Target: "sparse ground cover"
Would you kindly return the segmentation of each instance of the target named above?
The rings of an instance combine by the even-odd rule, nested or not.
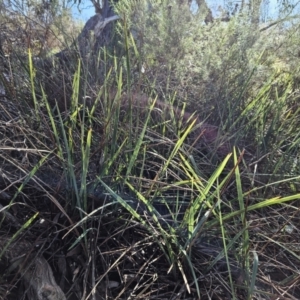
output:
[[[110,44],[94,53],[96,37],[90,36],[72,43],[56,56],[48,54],[37,58],[37,51],[11,50],[12,38],[7,34],[1,44],[1,80],[3,88],[0,100],[0,212],[0,298],[7,299],[295,299],[300,299],[299,274],[300,261],[299,230],[299,47],[298,23],[295,18],[289,27],[280,22],[270,27],[256,27],[241,14],[224,23],[219,20],[205,25],[182,8],[163,6],[153,4],[151,15],[145,6],[134,6],[131,0],[115,10],[122,17],[115,25],[115,31]]]

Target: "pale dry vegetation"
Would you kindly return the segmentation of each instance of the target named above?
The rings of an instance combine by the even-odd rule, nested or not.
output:
[[[246,13],[240,13],[227,22],[219,20],[205,24],[201,15],[190,13],[187,7],[153,1],[151,8],[142,1],[125,0],[114,8],[120,19],[109,26],[116,33],[110,36],[104,30],[100,43],[90,27],[88,34],[75,43],[64,31],[58,31],[47,38],[47,47],[42,47],[39,41],[28,44],[13,40],[13,28],[21,28],[26,31],[26,17],[17,15],[14,19],[10,14],[0,21],[1,55],[0,136],[0,299],[259,299],[296,299],[300,298],[299,281],[299,133],[299,39],[297,18],[287,27],[281,22],[266,29],[250,22]],[[52,54],[62,46],[64,50],[56,56]],[[57,18],[49,26],[52,31]],[[97,49],[97,42],[105,46]]]

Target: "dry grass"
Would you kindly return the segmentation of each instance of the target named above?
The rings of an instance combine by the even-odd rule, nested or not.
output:
[[[31,63],[22,70],[22,59],[10,61],[9,86],[5,86],[6,95],[0,96],[0,238],[31,245],[33,252],[46,258],[52,269],[57,283],[70,299],[200,299],[233,299],[300,299],[299,280],[300,257],[299,236],[299,166],[298,159],[299,139],[298,128],[299,120],[297,74],[292,79],[279,69],[273,74],[272,58],[256,60],[261,53],[252,45],[248,52],[253,54],[241,69],[236,63],[236,56],[254,33],[246,32],[242,44],[220,46],[224,36],[244,37],[236,22],[219,28],[215,25],[210,29],[219,35],[219,54],[216,50],[205,54],[223,57],[228,54],[221,63],[207,68],[204,75],[197,72],[196,64],[189,79],[191,100],[186,107],[201,108],[200,115],[212,122],[213,143],[209,142],[210,133],[201,129],[202,123],[197,118],[196,129],[192,127],[194,116],[185,109],[186,92],[175,72],[166,74],[162,64],[156,68],[151,56],[145,58],[151,64],[141,78],[133,70],[138,69],[137,58],[125,53],[125,58],[133,64],[124,73],[124,57],[104,59],[109,53],[100,53],[96,59],[102,67],[90,69],[85,64],[80,69],[75,58],[69,69],[57,64],[52,68],[38,70],[36,78]],[[31,299],[22,286],[21,272],[11,266],[17,259],[11,249],[1,257],[0,299]],[[141,112],[136,106],[129,110],[130,104],[138,102],[134,96],[142,91],[161,95],[159,105],[147,98]],[[241,148],[229,158],[218,150],[228,151],[229,145]],[[91,83],[88,79],[97,77],[98,72],[107,72],[105,77]],[[177,86],[180,90],[178,103],[173,94]],[[122,106],[122,97],[126,93],[128,98],[126,107]],[[262,77],[260,69],[267,70]],[[207,80],[197,80],[203,75]],[[213,98],[213,105],[208,105]]]

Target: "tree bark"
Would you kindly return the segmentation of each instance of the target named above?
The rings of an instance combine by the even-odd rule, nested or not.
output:
[[[196,0],[198,7],[198,11],[199,9],[200,13],[204,15],[204,20],[206,24],[211,23],[213,22],[214,18],[213,18],[211,9],[208,6],[205,0]]]

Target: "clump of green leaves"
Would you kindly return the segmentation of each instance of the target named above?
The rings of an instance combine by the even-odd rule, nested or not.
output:
[[[259,25],[252,21],[245,9],[241,11],[226,22],[216,19],[213,23],[205,24],[200,11],[191,11],[188,5],[180,4],[176,1],[138,1],[128,0],[116,5],[116,10],[126,23],[126,27],[132,35],[131,45],[139,64],[133,64],[134,68],[139,68],[138,80],[151,90],[155,90],[162,98],[169,99],[176,93],[176,102],[187,102],[187,110],[196,110],[203,120],[218,126],[224,135],[240,148],[245,148],[254,161],[269,153],[263,163],[258,164],[262,172],[274,173],[274,160],[278,160],[278,154],[283,159],[275,169],[283,174],[286,169],[283,160],[291,161],[288,168],[293,171],[299,142],[297,134],[286,136],[288,132],[297,132],[298,96],[297,90],[299,85],[299,56],[297,48],[298,43],[297,26],[294,19],[287,17],[274,22],[272,26]],[[284,22],[293,20],[294,24],[290,26],[283,26]],[[122,23],[118,27],[119,33],[124,35]]]

